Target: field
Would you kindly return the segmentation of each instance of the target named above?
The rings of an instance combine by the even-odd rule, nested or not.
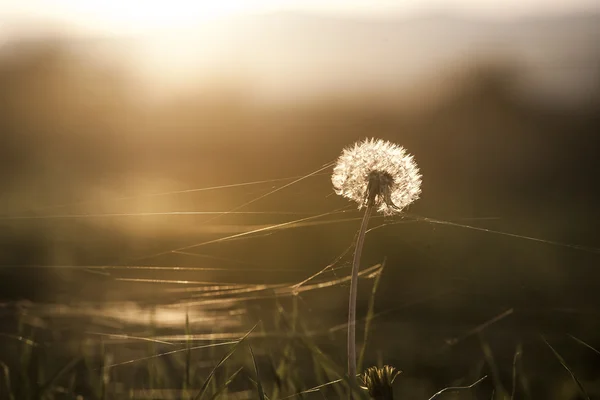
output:
[[[538,103],[515,91],[517,67],[489,61],[449,73],[407,93],[359,91],[342,96],[323,96],[296,103],[266,105],[219,82],[158,103],[148,103],[117,70],[80,62],[58,44],[27,45],[21,55],[0,60],[0,185],[0,287],[2,328],[0,334],[0,399],[232,399],[345,398],[347,303],[353,247],[362,216],[356,205],[334,194],[331,182],[332,165],[344,147],[371,136],[402,144],[414,156],[423,176],[422,197],[398,216],[373,215],[366,238],[359,282],[357,335],[360,368],[390,365],[403,372],[394,381],[395,399],[429,399],[445,387],[474,386],[440,393],[439,399],[588,399],[600,397],[600,321],[597,271],[600,249],[597,145],[600,128],[600,85],[583,105],[572,107]]]

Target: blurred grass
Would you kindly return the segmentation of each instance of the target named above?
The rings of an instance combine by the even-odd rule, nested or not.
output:
[[[334,398],[345,398],[350,389],[356,398],[367,398],[364,389],[352,386],[354,381],[348,380],[338,354],[331,354],[316,342],[317,336],[306,328],[306,313],[300,313],[298,296],[294,296],[289,303],[289,311],[277,300],[272,324],[267,332],[261,323],[261,331],[257,331],[257,324],[222,353],[218,344],[194,350],[189,314],[182,323],[184,338],[175,352],[162,353],[157,347],[166,343],[151,339],[156,333],[152,325],[147,333],[149,341],[137,335],[138,340],[126,342],[119,341],[119,335],[102,337],[96,340],[85,337],[79,347],[80,354],[69,360],[64,355],[58,359],[52,358],[51,353],[66,346],[62,341],[41,341],[38,346],[31,346],[33,335],[19,342],[21,359],[2,361],[3,378],[0,385],[0,398],[32,400],[87,399],[187,399],[191,400],[229,398],[249,399]],[[449,398],[489,398],[490,391],[494,393],[495,399],[521,398],[521,390],[516,389],[517,380],[525,381],[529,372],[521,367],[522,347],[518,347],[512,361],[512,396],[504,387],[499,366],[493,354],[493,345],[480,335],[480,341],[492,379],[480,380],[482,371],[474,371],[474,379],[469,372],[454,382],[448,381],[450,387],[439,390],[430,398],[436,398],[443,394]],[[600,386],[586,382],[590,389],[583,389],[584,383],[578,378],[559,353],[543,339],[587,399],[599,393]],[[416,372],[408,370],[394,382],[401,399],[411,384],[411,375]],[[113,354],[121,358],[135,348],[142,350],[141,357],[125,362],[113,362]],[[373,300],[371,300],[363,333],[365,338],[373,322]],[[376,295],[382,268],[373,277],[372,295]],[[572,390],[557,389],[556,395],[546,398],[561,399]],[[252,342],[247,353],[240,350],[240,344]],[[583,341],[575,340],[589,351],[594,348]],[[20,378],[11,373],[13,368],[22,371]],[[134,377],[141,370],[145,377]],[[385,359],[394,359],[393,355],[384,355]],[[523,385],[524,395],[529,392]],[[252,349],[258,349],[260,357]],[[479,388],[487,386],[487,392]],[[152,357],[143,357],[144,352]],[[371,354],[367,359],[376,359]],[[456,392],[458,397],[450,397]]]

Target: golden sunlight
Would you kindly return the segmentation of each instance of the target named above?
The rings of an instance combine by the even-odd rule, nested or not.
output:
[[[80,18],[81,24],[90,24],[101,29],[109,29],[116,33],[148,33],[158,30],[169,29],[200,24],[209,21],[249,11],[265,2],[258,1],[249,1],[229,0],[192,2],[183,0],[165,1],[158,2],[135,0],[125,2],[117,0],[63,0],[64,8],[69,10],[71,17]]]

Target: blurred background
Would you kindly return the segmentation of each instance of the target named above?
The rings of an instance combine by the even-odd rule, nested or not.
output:
[[[600,124],[600,8],[597,1],[515,0],[500,2],[467,0],[377,1],[286,1],[153,2],[6,0],[0,3],[0,291],[5,334],[18,334],[11,324],[24,318],[39,331],[80,333],[95,323],[97,329],[142,332],[149,323],[182,331],[188,312],[197,331],[240,335],[257,321],[272,318],[277,293],[255,285],[291,285],[302,281],[345,254],[330,271],[316,278],[336,283],[301,295],[300,312],[308,328],[327,331],[317,335],[333,357],[344,365],[344,331],[336,328],[346,317],[348,284],[336,281],[349,274],[350,246],[362,214],[332,192],[327,164],[335,161],[343,147],[369,136],[401,143],[414,156],[423,173],[423,194],[403,218],[374,218],[363,257],[364,269],[387,258],[384,276],[377,293],[375,318],[366,357],[368,366],[380,359],[405,371],[397,386],[406,398],[424,398],[480,366],[495,377],[480,388],[482,398],[490,398],[491,383],[511,388],[515,349],[522,345],[525,382],[517,389],[521,398],[578,399],[577,388],[539,334],[555,345],[591,392],[599,393],[598,356],[567,336],[571,334],[593,346],[600,346],[598,281],[600,201],[598,152]],[[205,283],[239,285],[237,292],[217,292],[205,304],[196,300]],[[372,279],[361,282],[359,315],[365,316]]]

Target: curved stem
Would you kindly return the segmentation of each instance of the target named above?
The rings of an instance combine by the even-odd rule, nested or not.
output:
[[[356,311],[358,280],[358,274],[361,255],[369,219],[373,209],[371,201],[370,203],[366,208],[359,231],[353,259],[349,301],[348,324],[348,371],[349,379],[353,380],[356,379],[357,374],[356,355]]]

